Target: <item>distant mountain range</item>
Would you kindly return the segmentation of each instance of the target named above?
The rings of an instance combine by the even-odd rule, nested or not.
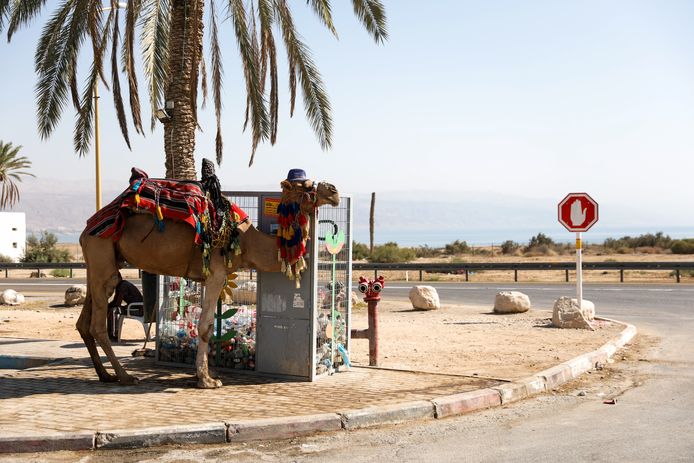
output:
[[[556,198],[531,198],[482,192],[407,191],[403,192],[376,192],[376,242],[395,241],[405,245],[426,244],[439,246],[457,239],[466,240],[472,244],[485,244],[506,239],[524,241],[539,231],[569,242],[572,237],[556,221]],[[84,227],[86,220],[95,210],[94,181],[28,178],[21,185],[21,202],[12,210],[27,213],[27,232],[37,234],[44,230],[56,233],[63,242],[75,242]],[[689,229],[680,225],[672,227],[634,223],[632,219],[639,212],[626,206],[601,203],[601,221],[590,233],[596,232],[593,237],[620,235],[630,233],[663,231],[667,233],[686,234]],[[368,242],[370,194],[354,194],[353,202],[354,240]],[[107,204],[125,188],[122,182],[104,181],[102,187],[103,205]],[[648,223],[663,224],[673,223],[662,213],[660,217],[651,217]],[[259,191],[274,191],[276,186],[264,185],[253,189]]]

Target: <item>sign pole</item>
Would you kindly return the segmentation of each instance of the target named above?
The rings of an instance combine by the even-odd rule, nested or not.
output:
[[[577,261],[576,265],[577,287],[577,299],[579,310],[582,310],[582,247],[581,232],[576,232],[576,251]]]

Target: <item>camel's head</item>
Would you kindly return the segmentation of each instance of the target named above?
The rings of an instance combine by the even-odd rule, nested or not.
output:
[[[321,205],[328,204],[334,207],[338,206],[340,202],[340,196],[338,191],[335,186],[329,183],[323,182],[319,182],[316,187],[316,207]]]
[[[289,171],[287,179],[281,182],[282,193],[285,199],[300,203],[304,213],[312,213],[315,208],[328,204],[334,207],[338,206],[340,201],[339,193],[334,185],[324,182],[317,183],[307,178],[305,172],[300,169],[293,169]]]

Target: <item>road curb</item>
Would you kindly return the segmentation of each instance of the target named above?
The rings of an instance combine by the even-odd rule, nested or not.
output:
[[[148,447],[160,445],[188,443],[193,444],[204,444],[225,443],[227,439],[227,426],[222,421],[204,424],[158,427],[130,430],[110,430],[97,432],[94,441],[94,449],[115,449]]]
[[[605,362],[638,333],[634,325],[615,320],[595,317],[597,319],[620,324],[625,327],[616,339],[608,342],[595,351],[584,354],[528,377],[515,381],[487,388],[425,400],[332,413],[187,425],[126,430],[109,430],[92,432],[23,436],[0,436],[0,453],[43,452],[66,450],[78,450],[132,448],[171,444],[216,444],[257,440],[283,439],[323,432],[331,432],[434,418],[439,419],[463,414],[513,402],[554,389]]]
[[[434,418],[435,414],[435,404],[431,401],[415,401],[413,402],[373,407],[341,413],[343,426],[346,430],[376,426],[387,424],[396,424],[408,421],[421,419]]]
[[[49,435],[17,436],[12,436],[0,437],[0,453],[50,452],[54,451],[71,450],[90,450],[94,448],[95,433],[61,433],[63,434]]]
[[[431,401],[435,407],[435,417],[438,419],[450,416],[458,415],[496,406],[501,405],[501,393],[497,390],[488,388],[436,398]]]
[[[239,442],[257,440],[285,439],[303,435],[342,430],[343,425],[341,416],[335,413],[295,416],[227,422],[227,442]]]

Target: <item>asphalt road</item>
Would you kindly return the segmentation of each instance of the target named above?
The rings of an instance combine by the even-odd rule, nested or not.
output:
[[[584,284],[583,298],[592,301],[596,307],[596,313],[600,316],[615,318],[636,324],[646,321],[655,323],[659,320],[671,320],[673,316],[690,321],[694,321],[694,286],[683,284],[657,285],[649,285],[622,283],[614,284]],[[434,282],[426,284],[436,288],[442,304],[468,304],[488,306],[492,310],[495,296],[499,291],[520,291],[528,295],[534,308],[551,310],[555,300],[562,296],[576,297],[576,283],[560,284],[490,283]],[[394,297],[406,298],[409,290],[415,283],[396,282],[390,285],[386,282],[382,298]]]

